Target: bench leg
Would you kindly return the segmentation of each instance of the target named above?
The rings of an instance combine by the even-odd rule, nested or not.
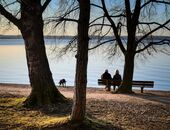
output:
[[[113,90],[115,91],[116,86],[113,86]]]
[[[111,87],[112,86],[108,85],[108,91],[110,91]]]
[[[143,91],[144,87],[141,87],[141,93],[143,93]]]
[[[105,86],[106,91],[110,91],[111,87],[112,86]]]

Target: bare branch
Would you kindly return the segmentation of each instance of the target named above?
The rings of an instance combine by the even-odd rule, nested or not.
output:
[[[66,13],[59,15],[61,16],[55,17],[49,17],[46,19],[59,19],[67,17],[66,16],[79,9],[79,7],[77,7],[73,8],[74,9],[67,11],[69,12],[64,12]]]
[[[63,56],[68,52],[76,52],[77,51],[77,47],[75,46],[77,46],[76,42],[77,38],[77,36],[74,36],[69,42],[67,45],[60,49],[60,50],[57,55],[59,56],[57,57],[62,57]],[[55,50],[54,49],[54,51],[55,51]]]
[[[142,37],[136,42],[137,44],[141,42],[142,40],[146,38],[150,35],[163,27],[169,23],[170,23],[170,19],[168,20],[164,23],[151,31],[146,34]]]
[[[103,8],[103,12],[104,11],[107,18],[111,24],[113,31],[117,40],[118,44],[120,48],[123,53],[124,55],[126,51],[121,40],[120,36],[118,35],[118,31],[114,22],[109,15],[109,14],[106,7],[104,0],[101,0]]]
[[[47,7],[51,1],[52,0],[46,0],[44,4],[42,6],[42,12],[44,12],[44,11]]]
[[[161,26],[161,24],[156,22],[139,22],[139,24],[141,24],[148,25],[148,26],[152,24],[158,25]],[[166,27],[167,26],[162,26],[162,28],[164,28],[170,31],[170,28]]]
[[[136,2],[134,12],[132,18],[132,22],[135,26],[134,26],[136,30],[136,25],[138,24],[138,21],[141,9],[140,10],[141,0],[136,0]]]
[[[129,0],[125,0],[125,4],[126,14],[127,21],[127,25],[128,27],[131,23],[131,15],[130,2]],[[130,28],[129,26],[128,28]]]
[[[104,9],[100,6],[92,3],[89,5],[102,9],[102,10]]]
[[[74,19],[66,18],[61,18],[57,19],[53,19],[47,20],[46,24],[50,23],[51,22],[60,22],[60,23],[64,21],[69,21],[78,23],[78,20]]]
[[[155,3],[153,2],[157,3],[168,4],[170,4],[170,2],[157,0],[148,0],[147,2],[143,4],[140,8],[141,9],[145,7],[151,3],[151,2]]]
[[[5,17],[15,25],[19,28],[21,28],[21,24],[20,20],[19,20],[10,13],[0,4],[0,14],[1,14]]]
[[[15,1],[13,2],[12,2],[8,4],[7,4],[3,7],[5,8],[18,2],[20,1]]]
[[[111,26],[108,31],[100,38],[101,40],[106,37],[109,33],[111,29]]]
[[[66,26],[65,25],[67,21],[78,23],[78,20],[72,18],[68,18],[69,15],[73,12],[79,9],[79,7],[75,6],[74,8],[67,11],[63,14],[59,15],[61,16],[55,17],[49,17],[44,20],[45,21],[47,22],[45,23],[46,25],[52,22],[56,22],[55,23],[54,29],[55,28],[63,23],[65,23],[62,25]]]
[[[107,26],[111,27],[113,25],[107,24],[103,24],[105,23],[101,24],[103,23],[99,24],[93,24],[89,26],[89,28],[95,26]]]
[[[102,18],[106,16],[101,16],[99,17],[98,17],[89,23],[89,25],[93,23]]]
[[[136,51],[135,53],[139,53],[154,45],[165,45],[166,44],[170,46],[170,39],[165,39],[155,42],[151,42],[147,45],[142,44],[145,46],[143,48]]]
[[[110,39],[112,40],[108,40],[96,45],[96,46],[90,48],[87,50],[92,50],[104,44],[111,42],[116,41],[116,39]]]
[[[144,8],[146,6],[152,2],[152,0],[149,0],[141,6],[140,9]]]
[[[59,20],[64,21],[69,21],[78,23],[78,20],[75,19],[63,18]]]
[[[165,1],[163,0],[164,1],[156,0],[151,0],[152,2],[165,4],[170,4],[170,2]]]
[[[119,14],[117,15],[110,15],[111,18],[116,18],[123,17],[127,17],[123,14]]]
[[[122,16],[122,17],[126,17],[125,16],[124,14],[119,14],[117,15],[110,15],[111,18],[118,18]],[[102,18],[107,17],[105,16],[102,16],[98,17],[89,23],[91,24]]]

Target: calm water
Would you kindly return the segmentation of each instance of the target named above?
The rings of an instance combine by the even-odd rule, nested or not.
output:
[[[29,83],[28,72],[26,62],[25,51],[22,39],[15,40],[13,39],[0,39],[0,83],[20,83],[27,84]],[[154,89],[157,90],[170,90],[170,56],[162,54],[157,54],[151,57],[146,60],[141,60],[137,59],[135,65],[134,80],[151,80],[155,82]],[[62,44],[57,45],[57,42],[54,40],[46,40],[47,45],[46,45],[48,57],[51,69],[55,83],[58,84],[59,79],[64,78],[67,80],[67,85],[74,86],[75,68],[76,60],[74,56],[74,53],[70,53],[61,58],[60,59],[56,58],[56,53],[52,52],[52,50],[55,46],[59,47],[64,45],[68,41],[62,41]],[[99,87],[97,84],[97,80],[106,68],[113,75],[116,69],[119,69],[122,76],[123,67],[124,61],[123,63],[123,58],[116,58],[110,62],[103,53],[102,49],[98,49],[94,52],[89,54],[88,73],[88,86],[95,87]]]

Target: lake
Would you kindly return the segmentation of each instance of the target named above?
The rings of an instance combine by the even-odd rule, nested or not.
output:
[[[28,71],[26,61],[24,44],[22,39],[0,39],[0,83],[12,83],[29,84]],[[145,60],[138,59],[135,61],[134,80],[149,80],[154,81],[155,84],[153,90],[166,90],[170,91],[170,56],[161,53],[157,53],[153,56],[150,56]],[[50,66],[56,86],[61,78],[65,78],[67,81],[67,85],[72,86],[74,85],[75,69],[76,61],[75,57],[75,53],[69,53],[64,56],[60,58],[57,58],[56,53],[52,51],[55,47],[61,47],[68,43],[68,40],[64,40],[58,41],[54,39],[46,39],[46,49]],[[111,60],[108,59],[102,49],[108,46],[106,44],[105,47],[99,48],[95,52],[89,51],[88,74],[88,81],[87,86],[92,87],[98,87],[97,80],[106,69],[108,69],[112,76],[114,74],[116,69],[119,69],[121,76],[123,72],[123,66],[124,62],[123,57],[117,57]]]

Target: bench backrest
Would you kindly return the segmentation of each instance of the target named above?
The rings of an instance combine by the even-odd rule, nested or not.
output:
[[[102,79],[98,79],[98,84],[101,85],[107,85],[108,84],[108,80]]]
[[[154,81],[132,81],[132,86],[135,87],[146,87],[153,88],[154,84]]]
[[[98,84],[101,85],[107,85],[108,83],[112,85],[115,84],[120,84],[120,81],[112,80],[100,79],[98,79]]]
[[[154,81],[132,81],[132,86],[135,87],[144,87],[153,88],[154,84]],[[108,85],[106,84],[110,83],[112,84],[110,85],[115,84],[120,81],[115,81],[102,79],[98,79],[98,84],[101,85]]]

